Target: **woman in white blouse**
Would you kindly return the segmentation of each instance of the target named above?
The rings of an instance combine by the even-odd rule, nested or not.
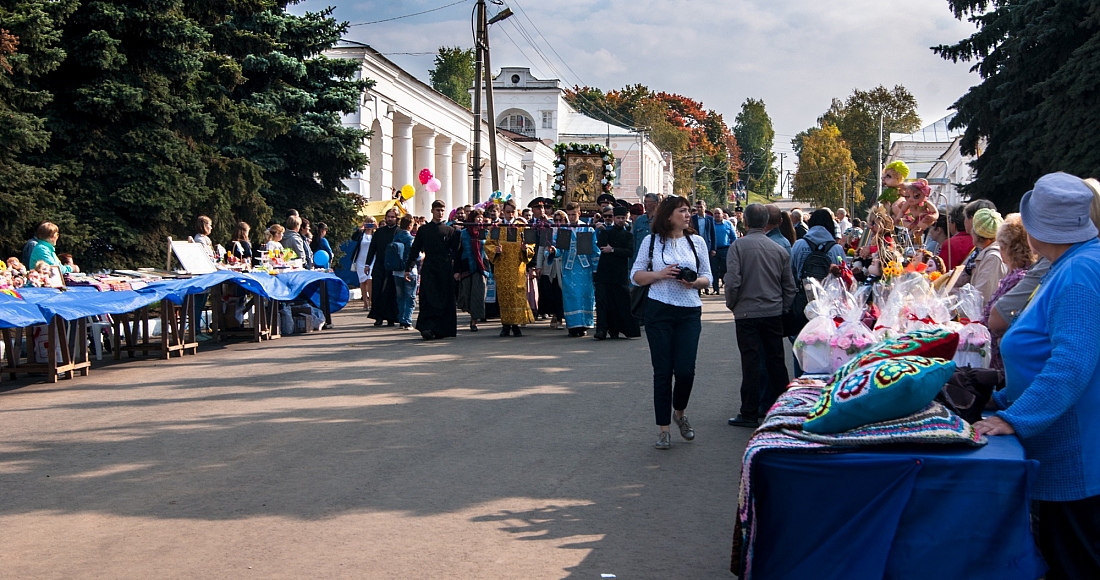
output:
[[[644,318],[654,372],[654,401],[656,422],[659,427],[659,437],[655,446],[661,450],[670,449],[670,423],[676,421],[683,439],[690,441],[694,439],[694,432],[684,413],[690,396],[695,374],[695,366],[701,327],[702,304],[698,291],[709,287],[712,275],[706,242],[691,227],[691,206],[685,198],[671,195],[659,204],[651,221],[651,234],[643,240],[631,272],[631,281],[638,286],[650,286]]]

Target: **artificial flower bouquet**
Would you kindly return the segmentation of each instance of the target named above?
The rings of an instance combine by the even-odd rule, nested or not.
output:
[[[968,284],[958,291],[959,341],[954,360],[958,367],[988,368],[990,364],[992,353],[991,349],[992,337],[987,327],[981,323],[983,304],[983,297],[980,291]]]

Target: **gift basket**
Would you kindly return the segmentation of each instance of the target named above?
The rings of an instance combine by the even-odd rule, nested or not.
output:
[[[983,308],[983,297],[980,291],[968,284],[958,291],[958,303],[957,308],[959,323],[959,343],[954,359],[958,367],[988,368],[992,357],[991,345],[992,337],[987,327],[980,322]]]
[[[830,372],[834,372],[858,354],[866,350],[877,341],[873,333],[865,324],[863,320],[865,306],[869,289],[861,289],[856,298],[847,293],[840,313],[843,320],[830,341]]]
[[[811,278],[806,281],[807,295],[813,297],[806,307],[805,314],[809,321],[796,338],[793,348],[793,352],[805,374],[827,374],[832,372],[831,357],[831,342],[837,331],[837,326],[834,320],[834,312],[833,303],[822,284],[815,279]]]

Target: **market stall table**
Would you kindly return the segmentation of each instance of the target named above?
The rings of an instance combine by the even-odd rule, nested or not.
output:
[[[166,298],[160,300],[157,316],[160,322],[160,336],[155,336],[151,331],[152,306],[144,306],[134,311],[113,315],[113,355],[115,360],[120,360],[123,352],[128,353],[131,358],[138,352],[147,355],[151,352],[158,353],[161,358],[168,359],[177,351],[181,357],[186,354],[197,354],[198,343],[196,337],[197,321],[195,317],[194,295],[185,295],[181,304],[177,304]]]
[[[991,437],[988,444],[977,449],[928,445],[880,448],[840,453],[795,453],[778,449],[759,452],[752,465],[756,524],[751,577],[757,580],[808,578],[847,580],[897,578],[1036,580],[1045,569],[1031,533],[1028,494],[1038,469],[1037,462],[1025,459],[1023,448],[1014,436]]]

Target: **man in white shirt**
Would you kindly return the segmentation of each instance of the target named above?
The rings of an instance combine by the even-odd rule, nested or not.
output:
[[[848,219],[846,210],[843,208],[838,208],[836,214],[838,238],[841,236],[852,227],[852,222]]]

